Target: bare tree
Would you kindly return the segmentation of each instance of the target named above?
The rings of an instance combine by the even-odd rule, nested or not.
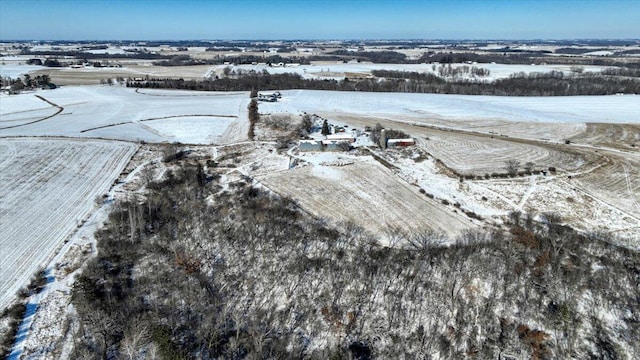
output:
[[[446,237],[439,233],[438,233],[431,229],[426,229],[414,232],[409,236],[405,236],[410,246],[417,250],[424,251],[429,251],[427,250],[433,247],[440,246],[444,243]]]
[[[139,354],[143,347],[149,343],[149,335],[148,327],[140,320],[136,321],[133,321],[131,326],[125,331],[123,340],[121,342],[121,351],[126,357],[126,358],[131,360],[139,358]]]
[[[505,162],[505,168],[509,175],[513,176],[516,175],[520,166],[520,160],[511,159],[506,161]]]

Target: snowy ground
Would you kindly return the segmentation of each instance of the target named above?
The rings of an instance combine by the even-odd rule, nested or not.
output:
[[[215,93],[151,90],[142,90],[138,92],[133,89],[114,86],[89,86],[85,87],[65,87],[51,91],[40,91],[12,96],[4,95],[0,98],[0,136],[59,136],[100,138],[135,141],[160,142],[180,142],[196,144],[207,144],[238,141],[246,138],[246,108],[249,101],[248,93],[239,92],[231,93]],[[46,118],[60,109],[63,109],[56,116]]]
[[[137,147],[130,143],[98,141],[39,139],[20,138],[0,140],[0,206],[0,231],[2,262],[0,270],[0,308],[4,308],[38,268],[43,266],[67,237],[72,234],[94,208],[96,198],[104,193],[122,170]]]
[[[28,65],[21,63],[13,62],[8,63],[10,64],[0,65],[0,77],[6,77],[14,79],[22,76],[30,72],[43,69],[46,69],[46,67],[37,65]]]
[[[260,112],[294,112],[323,113],[336,112],[365,116],[392,117],[397,121],[415,121],[429,123],[433,120],[446,119],[453,128],[457,125],[466,126],[468,121],[498,121],[545,123],[640,123],[640,95],[608,96],[535,97],[508,97],[434,94],[380,93],[297,90],[281,91],[282,97],[280,102],[260,104]]]
[[[474,226],[470,220],[450,209],[443,208],[435,201],[418,192],[417,187],[412,187],[398,178],[390,171],[378,163],[371,157],[355,157],[342,154],[341,153],[303,153],[298,158],[311,162],[310,166],[301,166],[291,170],[258,177],[265,185],[279,193],[296,199],[302,207],[317,216],[337,222],[351,222],[384,238],[389,237],[397,228],[408,232],[428,229],[432,229],[455,238],[464,230]]]

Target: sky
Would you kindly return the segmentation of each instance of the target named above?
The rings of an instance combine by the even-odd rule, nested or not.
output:
[[[317,39],[591,39],[640,39],[640,0],[392,0],[180,0],[0,0],[0,40],[164,40]]]

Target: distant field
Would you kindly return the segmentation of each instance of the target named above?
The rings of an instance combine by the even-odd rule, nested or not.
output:
[[[133,144],[118,142],[76,140],[34,139],[0,139],[0,215],[0,309],[5,307],[19,289],[39,267],[43,266],[61,244],[81,223],[94,208],[96,198],[106,192],[130,159],[137,147]]]
[[[178,78],[202,80],[212,66],[207,65],[185,66],[173,66],[169,67],[138,64],[127,64],[120,68],[96,68],[92,67],[82,68],[55,68],[35,69],[32,74],[34,75],[46,74],[50,75],[52,82],[61,85],[95,85],[100,84],[101,80],[114,79],[118,77],[127,78],[134,78],[138,77],[143,78],[147,76],[154,78]],[[19,69],[12,69],[14,73]]]
[[[177,78],[192,80],[201,80],[214,75],[221,76],[224,68],[230,68],[234,71],[248,72],[252,71],[261,72],[266,71],[271,74],[294,73],[308,79],[333,79],[340,80],[346,77],[365,77],[372,76],[372,71],[383,70],[428,73],[438,75],[438,68],[449,64],[385,64],[363,63],[347,63],[328,61],[314,62],[310,65],[282,66],[254,65],[249,64],[237,65],[203,65],[181,66],[158,66],[152,65],[152,61],[139,59],[110,59],[111,64],[118,64],[122,67],[106,67],[96,68],[92,66],[77,68],[51,68],[24,64],[27,58],[5,61],[5,65],[0,65],[0,75],[14,78],[29,73],[35,76],[43,74],[48,74],[53,82],[60,85],[94,85],[105,79],[121,77],[125,78],[134,77]],[[455,79],[473,79],[488,81],[506,78],[517,73],[545,73],[556,71],[571,75],[573,65],[528,65],[481,63],[475,64],[455,63],[450,64],[452,68],[469,67],[481,68],[489,71],[489,75],[480,77],[471,77],[467,74]],[[583,72],[599,72],[610,67],[604,66],[582,65]],[[209,59],[214,55],[210,52],[192,52],[193,57],[199,59]],[[185,55],[177,52],[173,55]],[[264,53],[256,53],[257,57]]]

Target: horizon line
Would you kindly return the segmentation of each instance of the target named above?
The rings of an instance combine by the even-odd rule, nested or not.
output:
[[[640,38],[635,38],[631,37],[627,38],[610,38],[604,37],[600,38],[588,37],[583,38],[488,38],[315,38],[281,39],[277,38],[269,39],[261,39],[257,38],[253,39],[246,38],[210,39],[203,38],[199,39],[190,38],[180,39],[74,39],[0,39],[0,42],[34,42],[38,41],[43,42],[126,42],[172,42],[195,41],[207,42],[236,41],[247,42],[251,41],[256,42],[266,42],[281,41],[285,42],[306,41],[408,41],[591,41],[595,40],[600,41],[640,41]]]

